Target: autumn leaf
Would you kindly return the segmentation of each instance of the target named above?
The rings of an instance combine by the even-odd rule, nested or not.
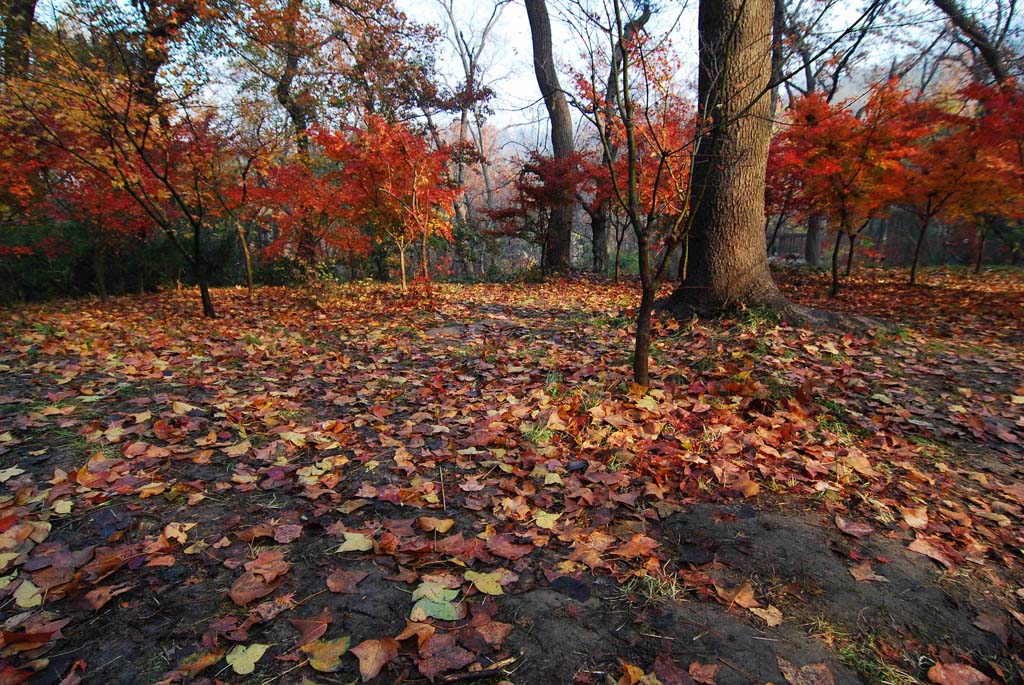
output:
[[[871,581],[880,582],[888,582],[888,579],[883,576],[876,574],[873,569],[870,561],[864,561],[859,564],[853,566],[848,569],[851,575],[857,580],[861,582],[867,582]]]
[[[454,519],[447,518],[443,519],[428,517],[419,517],[416,521],[418,527],[425,532],[436,532],[442,534],[451,529],[455,522]]]
[[[654,549],[658,547],[658,542],[654,539],[638,533],[632,536],[629,541],[611,552],[614,555],[630,559],[651,555]]]
[[[353,594],[359,591],[356,587],[360,581],[367,577],[370,573],[363,571],[346,571],[341,569],[337,569],[328,576],[326,583],[329,590],[335,593],[344,593]]]
[[[911,528],[922,530],[926,528],[928,524],[928,509],[926,505],[919,507],[901,507],[900,510],[904,520]]]
[[[351,638],[346,636],[330,640],[316,640],[300,646],[300,650],[309,659],[309,665],[317,671],[330,673],[341,670],[342,664],[341,656],[348,652]]]
[[[726,605],[731,606],[735,604],[742,607],[752,609],[763,606],[756,600],[752,586],[748,581],[742,584],[734,587],[728,588],[717,585],[714,586],[719,597]]]
[[[751,613],[764,620],[768,627],[776,627],[782,624],[783,620],[783,615],[779,609],[771,605],[766,608],[750,608]]]
[[[868,524],[848,521],[837,514],[834,519],[837,527],[844,533],[853,537],[862,538],[874,532],[874,528]]]
[[[952,664],[936,663],[929,670],[927,674],[929,680],[940,685],[979,685],[990,682],[990,678],[967,664]]]
[[[695,661],[690,664],[688,671],[691,678],[697,683],[704,685],[715,685],[716,681],[716,676],[721,667],[720,664],[702,664]]]
[[[384,666],[398,656],[398,641],[386,637],[382,639],[369,639],[352,648],[351,652],[356,655],[359,661],[359,668],[364,683],[376,677]]]
[[[254,672],[256,663],[261,659],[269,647],[267,644],[252,644],[247,646],[237,645],[227,654],[225,658],[228,664],[236,674],[243,675],[247,675]]]
[[[343,533],[344,537],[344,541],[335,551],[335,553],[341,553],[353,551],[369,551],[373,549],[373,540],[369,536],[359,533],[347,531]]]
[[[472,571],[466,571],[464,575],[465,579],[473,584],[480,592],[490,595],[500,595],[504,594],[502,589],[500,583],[504,576],[504,572],[500,570],[488,573],[480,573]]]
[[[791,685],[834,685],[834,675],[826,663],[822,662],[797,667],[781,656],[776,656],[779,668],[787,682]]]
[[[455,636],[449,633],[437,633],[426,640],[421,647],[417,661],[418,670],[424,676],[432,680],[437,674],[462,668],[473,662],[476,658],[471,652],[457,645]]]

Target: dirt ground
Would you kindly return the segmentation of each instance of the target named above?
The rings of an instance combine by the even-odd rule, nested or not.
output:
[[[430,297],[362,284],[313,293],[264,288],[253,303],[239,289],[215,292],[223,319],[201,321],[192,292],[25,307],[5,312],[0,333],[0,683],[256,683],[704,683],[1021,683],[1024,664],[1024,342],[1021,337],[1024,276],[929,273],[925,291],[902,289],[872,273],[853,283],[838,306],[898,317],[899,327],[861,335],[793,330],[762,311],[716,321],[658,321],[650,394],[628,384],[633,289],[581,279],[538,285],[435,286]],[[820,306],[817,276],[784,274],[789,296]],[[871,312],[871,278],[896,301]],[[963,310],[988,298],[1002,305]]]

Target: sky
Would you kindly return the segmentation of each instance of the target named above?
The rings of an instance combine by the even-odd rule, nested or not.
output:
[[[525,7],[520,0],[506,4],[488,41],[488,47],[484,54],[485,79],[496,94],[490,123],[501,129],[507,145],[521,145],[543,148],[546,135],[546,115],[533,71],[531,35]],[[586,38],[571,26],[581,24],[578,20],[570,23],[566,14],[571,6],[564,0],[548,0],[552,29],[555,61],[562,67],[560,78],[564,89],[569,81],[563,66],[578,61],[586,49]],[[665,32],[674,28],[674,44],[685,53],[686,45],[695,44],[695,21],[691,13],[685,13],[680,21],[679,14],[685,3],[664,2],[665,10],[650,23],[653,32]],[[465,22],[464,34],[469,38],[478,34],[490,14],[492,3],[488,0],[453,0],[456,17]],[[398,6],[416,21],[433,24],[444,30],[450,28],[438,0],[398,0]],[[462,69],[452,45],[446,41],[441,50],[440,68],[453,86],[462,80]],[[692,48],[692,72],[696,69],[696,50]],[[579,117],[574,113],[574,124],[579,127]]]

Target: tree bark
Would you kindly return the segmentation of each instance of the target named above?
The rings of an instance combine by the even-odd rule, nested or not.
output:
[[[767,261],[764,207],[765,179],[770,132],[770,100],[768,90],[771,68],[773,0],[701,0],[699,10],[699,96],[701,125],[708,129],[697,147],[691,183],[691,196],[695,202],[689,261],[685,277],[671,297],[668,306],[677,311],[694,310],[710,314],[738,304],[770,304],[784,302],[773,281]]]
[[[856,241],[857,241],[857,235],[850,233],[848,236],[848,252],[845,271],[845,276],[848,277],[851,275],[854,261]]]
[[[807,230],[805,242],[805,262],[810,266],[817,268],[821,265],[821,237],[823,220],[820,215],[813,215],[808,218],[807,225]]]
[[[917,281],[917,272],[920,256],[926,233],[930,223],[931,215],[926,215],[922,222],[915,248],[910,277],[910,285],[916,285]]]
[[[31,37],[37,0],[8,0],[4,17],[3,72],[5,79],[23,75],[28,70],[30,57],[29,41]]]
[[[996,82],[1001,83],[1007,79],[1008,74],[1004,60],[998,45],[994,42],[993,37],[986,29],[978,24],[973,17],[967,14],[962,6],[955,0],[932,0],[935,6],[939,8],[951,22],[978,51]]]
[[[236,227],[243,253],[248,293],[248,297],[251,302],[255,299],[253,269],[251,252],[246,238],[244,229],[241,222],[237,222]]]
[[[974,270],[974,274],[980,274],[983,260],[984,250],[986,239],[988,232],[988,218],[982,218],[982,229],[979,236],[979,241]]]
[[[545,0],[526,0],[525,4],[531,29],[535,74],[550,120],[553,155],[557,159],[568,159],[574,151],[572,120],[565,94],[559,83],[552,52],[552,33]],[[544,248],[544,269],[551,271],[571,270],[571,242],[574,207],[570,201],[563,206],[552,209],[549,220],[550,226]]]

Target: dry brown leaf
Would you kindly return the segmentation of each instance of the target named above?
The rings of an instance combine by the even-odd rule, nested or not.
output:
[[[857,580],[863,582],[875,581],[876,582],[889,582],[886,577],[876,574],[873,569],[870,561],[866,560],[848,569],[852,576]]]
[[[350,650],[359,660],[359,667],[363,682],[371,680],[378,675],[384,666],[398,655],[398,642],[394,639],[386,637],[379,640],[373,639],[366,640]]]
[[[827,664],[823,662],[797,667],[779,655],[777,659],[779,668],[787,682],[791,685],[834,685],[834,676]]]
[[[864,523],[854,522],[849,521],[838,515],[835,515],[835,524],[845,534],[858,538],[862,538],[874,532],[874,528],[868,524]]]
[[[927,675],[931,681],[940,685],[979,685],[991,682],[989,677],[969,665],[963,664],[949,664],[937,663],[930,668]]]
[[[763,606],[755,599],[754,590],[749,582],[746,582],[741,585],[735,587],[729,588],[717,585],[714,586],[719,598],[726,604],[730,606],[734,604],[749,609],[757,608]]]

